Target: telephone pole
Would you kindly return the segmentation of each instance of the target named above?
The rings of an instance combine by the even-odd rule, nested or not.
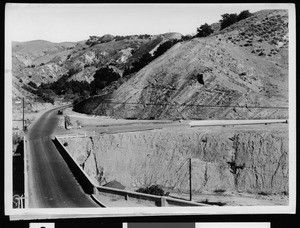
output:
[[[192,167],[191,158],[189,158],[189,177],[190,191],[190,201],[192,201]]]
[[[23,122],[23,131],[25,131],[25,116],[24,112],[25,110],[25,106],[24,97],[22,98],[23,104],[23,120],[22,118]]]

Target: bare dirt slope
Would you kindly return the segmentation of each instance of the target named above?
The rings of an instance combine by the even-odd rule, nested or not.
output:
[[[288,33],[287,12],[283,10],[259,11],[251,17],[239,22],[211,37],[203,38],[196,38],[189,41],[178,43],[163,55],[156,59],[141,70],[116,90],[110,94],[100,98],[99,97],[91,98],[77,106],[76,110],[88,113],[103,115],[112,115],[119,118],[155,118],[159,119],[174,118],[203,119],[234,119],[269,118],[287,118],[288,112],[286,108],[288,104]]]
[[[117,181],[129,189],[134,190],[154,184],[162,186],[166,191],[170,191],[174,196],[182,197],[189,192],[189,174],[188,159],[192,157],[192,187],[196,199],[200,200],[221,201],[227,204],[252,205],[269,205],[268,202],[275,201],[287,195],[289,190],[288,183],[289,179],[288,156],[288,124],[272,124],[268,125],[213,127],[190,128],[182,126],[176,129],[167,128],[159,130],[132,132],[113,134],[102,134],[85,138],[69,139],[61,139],[63,143],[67,142],[66,147],[71,154],[90,176],[101,185],[111,181]],[[259,196],[264,196],[264,203],[250,199],[263,198]]]

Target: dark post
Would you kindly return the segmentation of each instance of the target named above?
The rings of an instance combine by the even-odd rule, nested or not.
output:
[[[189,158],[189,176],[190,180],[189,178],[190,190],[190,201],[192,201],[192,169],[191,158]]]
[[[24,110],[25,108],[24,97],[22,98],[23,102],[23,131],[25,131],[25,125],[24,120],[25,122],[24,117]]]

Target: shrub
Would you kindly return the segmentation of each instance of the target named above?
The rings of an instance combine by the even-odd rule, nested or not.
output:
[[[33,88],[37,89],[37,87],[36,83],[35,83],[31,81],[29,81],[27,85],[31,86]]]
[[[161,196],[164,196],[165,194],[163,190],[160,186],[156,185],[151,185],[151,186],[144,188],[140,188],[137,190],[135,191],[137,192],[149,194]]]
[[[19,133],[15,132],[14,131],[12,138],[13,136],[12,141],[13,139],[13,145],[18,145],[22,140],[22,139]]]
[[[43,101],[49,103],[54,104],[54,99],[51,95],[43,94],[42,97]]]
[[[71,68],[68,72],[68,76],[70,77],[75,74],[79,72],[80,70],[81,69],[77,69]]]
[[[150,37],[150,35],[148,34],[144,34],[142,35],[138,35],[138,38],[141,39],[146,39]]]
[[[90,36],[89,38],[85,43],[86,45],[93,46],[99,43],[100,43],[100,37],[96,36]]]
[[[193,39],[195,37],[191,35],[184,35],[186,36],[182,36],[180,41],[184,41]]]

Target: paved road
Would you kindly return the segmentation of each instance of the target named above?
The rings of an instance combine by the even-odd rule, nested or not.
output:
[[[51,136],[57,125],[58,121],[57,112],[58,108],[45,112],[30,128],[27,136],[28,170],[28,208],[47,208],[80,207],[98,207],[98,205],[86,194],[78,183],[74,176],[52,141]]]

